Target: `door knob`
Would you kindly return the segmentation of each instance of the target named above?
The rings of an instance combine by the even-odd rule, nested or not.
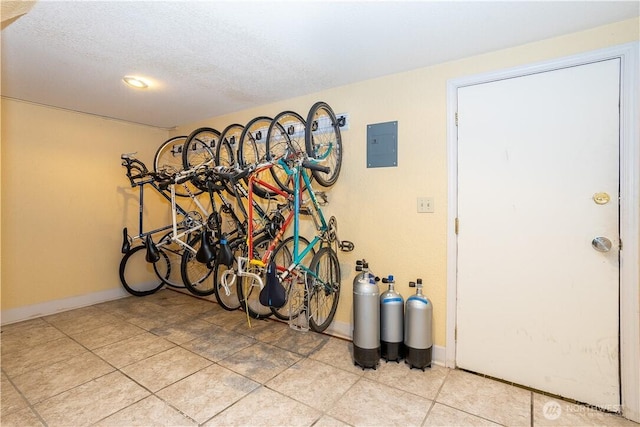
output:
[[[604,237],[595,237],[592,241],[592,247],[596,250],[600,252],[609,252],[612,246],[612,243],[608,238]]]

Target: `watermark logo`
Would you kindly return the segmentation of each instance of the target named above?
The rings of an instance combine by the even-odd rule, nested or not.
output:
[[[545,403],[542,409],[543,415],[547,420],[557,420],[562,414],[562,408],[560,404],[556,401],[550,400]]]

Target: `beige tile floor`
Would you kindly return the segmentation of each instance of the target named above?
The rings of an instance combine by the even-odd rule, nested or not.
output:
[[[347,341],[311,332],[294,331],[281,322],[253,320],[251,329],[242,311],[226,312],[214,303],[169,290],[142,298],[131,297],[5,326],[1,335],[1,403],[0,422],[1,426],[233,426],[491,426],[581,426],[586,425],[639,426],[620,417],[550,398],[534,392],[465,372],[435,366],[425,371],[411,370],[403,363],[382,363],[377,370],[363,370],[353,366],[351,344]],[[545,418],[543,410],[551,402],[558,410]]]

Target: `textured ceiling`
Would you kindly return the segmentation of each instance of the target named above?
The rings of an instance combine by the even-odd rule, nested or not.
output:
[[[445,1],[357,1],[214,1],[132,2],[56,1],[40,0],[30,11],[2,30],[2,96],[167,128],[366,79],[431,65],[586,29],[639,16],[640,2],[590,1],[481,2]],[[144,91],[128,89],[120,80],[125,75],[139,75],[151,81],[152,87]]]

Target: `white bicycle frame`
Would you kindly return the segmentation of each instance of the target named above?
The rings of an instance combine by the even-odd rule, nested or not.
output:
[[[202,222],[181,232],[178,232],[177,209],[175,186],[178,185],[184,185],[186,191],[191,199],[195,204],[203,216],[205,222],[211,213],[206,208],[198,198],[191,192],[187,186],[183,184],[178,183],[193,175],[196,170],[202,167],[205,167],[212,163],[212,159],[188,170],[182,171],[175,175],[173,182],[169,185],[171,195],[172,225],[172,229],[170,241],[174,242],[193,253],[198,252],[186,242],[182,240],[183,237],[195,231],[201,230],[204,226],[204,222]],[[188,217],[189,212],[186,212],[186,217]]]

